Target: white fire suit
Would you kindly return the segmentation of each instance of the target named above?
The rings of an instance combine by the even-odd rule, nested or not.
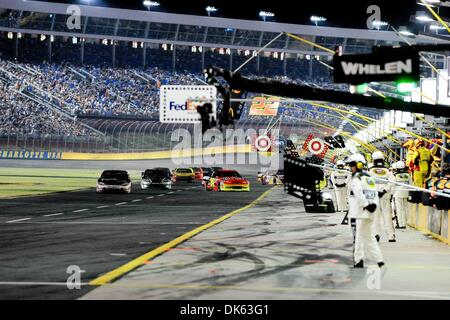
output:
[[[331,181],[334,188],[336,198],[337,206],[337,210],[340,211],[347,211],[348,209],[347,196],[347,184],[350,177],[350,173],[340,172],[333,172],[331,175]]]
[[[358,263],[366,257],[375,261],[378,263],[383,261],[383,257],[381,251],[373,233],[372,227],[374,214],[364,209],[366,207],[371,203],[378,203],[377,193],[375,183],[371,177],[366,172],[358,172],[353,174],[348,182],[348,186],[349,218],[356,220],[356,230],[354,242],[354,264]]]
[[[400,228],[405,228],[407,219],[408,201],[407,202],[408,195],[408,191],[407,187],[396,185],[394,185],[392,189],[394,202],[397,214],[398,224]],[[394,181],[404,184],[408,185],[412,185],[412,179],[409,173],[406,170],[397,172],[394,176]]]
[[[382,196],[379,200],[380,205],[378,207],[375,213],[374,230],[374,234],[380,236],[380,238],[383,233],[383,228],[387,234],[390,241],[395,241],[395,232],[393,222],[393,216],[391,202],[392,188],[392,184],[388,182],[375,179],[377,191],[384,194]],[[393,174],[387,168],[378,166],[373,166],[369,171],[371,176],[375,178],[380,178],[384,180],[394,180]]]

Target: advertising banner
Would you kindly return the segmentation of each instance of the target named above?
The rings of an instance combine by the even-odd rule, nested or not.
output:
[[[0,150],[0,159],[18,159],[41,160],[61,160],[63,152],[34,151],[22,151],[4,150]]]

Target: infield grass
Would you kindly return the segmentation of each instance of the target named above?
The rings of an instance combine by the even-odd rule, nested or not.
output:
[[[0,168],[0,198],[11,198],[23,196],[29,196],[53,193],[58,192],[65,192],[90,188],[95,188],[97,180],[103,170],[75,169],[58,169],[36,168]],[[138,183],[140,180],[140,171],[129,171],[133,183]]]

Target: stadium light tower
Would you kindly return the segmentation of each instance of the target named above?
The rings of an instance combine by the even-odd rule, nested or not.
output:
[[[143,3],[143,5],[147,7],[150,12],[151,10],[152,7],[156,7],[160,6],[160,3],[156,1],[144,0]]]
[[[204,9],[207,11],[208,16],[212,15],[210,14],[216,12],[218,11],[218,9],[212,6],[208,6]]]
[[[325,22],[327,19],[324,17],[318,16],[312,15],[314,16],[311,16],[310,20],[316,24],[317,27],[319,23],[320,22]]]
[[[276,15],[273,12],[261,11],[259,12],[259,16],[263,18],[264,21],[266,21],[267,17],[273,17]]]

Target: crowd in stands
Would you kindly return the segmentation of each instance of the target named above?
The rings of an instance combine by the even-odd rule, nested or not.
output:
[[[43,135],[64,136],[84,136],[88,134],[89,130],[69,118],[67,118],[47,107],[28,98],[20,92],[21,88],[20,83],[9,83],[0,79],[0,136],[7,135],[19,135],[39,136]]]
[[[37,94],[50,101],[57,106],[73,115],[100,115],[105,116],[128,115],[155,117],[159,112],[159,86],[165,84],[188,84],[199,83],[194,80],[194,75],[160,70],[156,68],[144,71],[129,69],[88,66],[80,67],[64,64],[65,65],[42,63],[38,64],[18,63],[0,60],[0,71],[15,79],[27,91]]]
[[[55,108],[74,117],[87,116],[118,117],[157,119],[159,115],[159,87],[165,84],[190,85],[203,83],[204,78],[199,67],[199,54],[186,51],[177,53],[176,71],[172,70],[172,52],[168,50],[147,50],[149,62],[158,61],[158,66],[151,63],[144,69],[132,65],[138,65],[142,58],[135,49],[133,56],[128,47],[118,46],[118,63],[114,67],[107,63],[109,51],[108,46],[85,44],[85,64],[73,63],[78,57],[74,50],[67,50],[67,56],[55,49],[52,55],[54,63],[46,63],[45,54],[40,42],[36,41],[34,48],[39,49],[33,57],[31,46],[26,46],[16,61],[6,50],[0,61],[0,75],[9,79],[20,92],[42,99]],[[0,129],[10,128],[13,116],[17,116],[21,119],[27,119],[36,114],[36,120],[23,120],[35,123],[28,128],[30,133],[45,132],[80,135],[86,134],[85,128],[75,128],[73,132],[67,129],[69,123],[49,109],[42,111],[43,107],[30,102],[16,94],[3,92],[1,99],[2,106],[1,114],[6,116],[2,120]],[[288,76],[279,75],[283,70],[283,61],[261,56],[260,63],[261,72],[257,73],[256,62],[252,61],[241,70],[242,74],[254,78],[269,77],[275,80],[335,90],[349,90],[344,86],[338,86],[330,82],[329,72],[317,72],[314,77],[308,76],[309,62],[301,60],[294,61],[296,68],[289,68]],[[313,111],[318,109],[298,103],[296,108],[280,106],[280,113],[286,116],[283,121],[295,123],[299,117],[331,122],[324,115]],[[226,68],[230,64],[230,55],[218,55],[208,52],[205,56],[205,65],[215,65]],[[232,66],[236,67],[249,58],[243,56],[231,58]],[[43,118],[61,120],[61,126],[48,124]],[[242,117],[246,119],[252,119],[248,114],[248,103]],[[13,106],[7,106],[8,102],[17,104],[17,112]],[[59,42],[52,44],[58,49]],[[18,124],[21,120],[17,119],[13,124]],[[125,66],[128,61],[131,65]]]
[[[60,107],[74,115],[95,115],[111,116],[118,115],[157,116],[159,111],[159,86],[166,84],[178,84],[185,85],[202,83],[203,77],[201,73],[196,74],[185,72],[174,72],[160,69],[156,67],[144,70],[138,69],[89,66],[77,66],[69,64],[50,64],[45,62],[37,64],[0,60],[0,72],[6,72],[19,81],[26,89],[51,100]],[[291,79],[287,77],[275,76],[274,79],[281,81],[314,86],[326,89],[346,90],[331,83],[317,81],[313,83],[306,81]]]

